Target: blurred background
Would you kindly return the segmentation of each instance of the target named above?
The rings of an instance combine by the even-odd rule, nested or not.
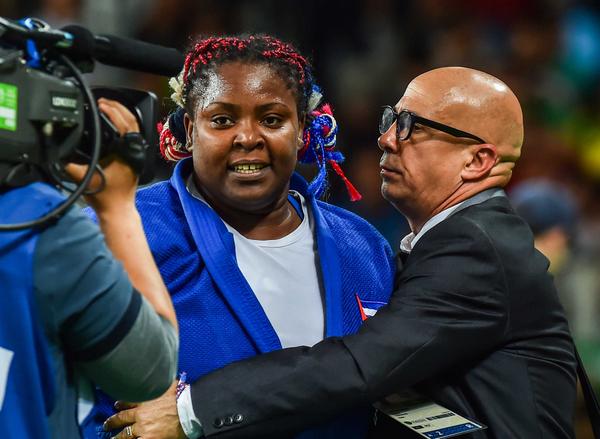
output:
[[[0,0],[0,15],[8,18],[39,17],[56,27],[78,22],[95,32],[142,39],[152,43],[186,49],[190,36],[250,32],[269,33],[294,43],[314,64],[316,74],[340,124],[338,147],[347,155],[344,170],[363,195],[363,201],[350,204],[341,183],[332,175],[329,201],[346,206],[369,220],[385,235],[395,249],[408,229],[404,220],[380,197],[379,156],[376,142],[380,107],[395,104],[412,77],[437,66],[460,65],[481,69],[504,80],[520,98],[525,112],[525,147],[508,192],[518,210],[530,224],[536,236],[536,246],[548,256],[578,347],[597,390],[600,384],[600,173],[600,2],[565,0],[347,0],[343,1],[221,0]],[[163,116],[172,110],[166,78],[97,65],[89,80],[91,84],[118,85],[150,90],[159,96]],[[589,431],[583,420],[578,424],[578,437],[588,437]],[[165,178],[170,169],[166,166],[157,173]]]

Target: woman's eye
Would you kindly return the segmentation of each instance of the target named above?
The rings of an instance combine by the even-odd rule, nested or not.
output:
[[[212,124],[217,127],[227,127],[233,125],[233,121],[231,117],[227,116],[216,116],[212,118],[211,119],[211,124]]]
[[[263,119],[263,124],[270,127],[275,127],[281,125],[282,121],[282,118],[278,116],[272,115],[268,116]]]

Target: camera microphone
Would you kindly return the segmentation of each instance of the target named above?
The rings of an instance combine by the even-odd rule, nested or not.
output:
[[[6,41],[22,44],[28,40],[32,40],[44,47],[57,49],[74,59],[87,59],[91,58],[108,65],[166,76],[175,76],[182,70],[184,62],[184,55],[176,49],[148,43],[143,41],[109,35],[96,35],[86,28],[78,25],[68,25],[59,30],[53,29],[41,20],[31,18],[17,22],[0,17],[0,37]]]
[[[182,70],[184,62],[184,55],[176,49],[148,43],[143,41],[109,35],[95,35],[90,30],[78,25],[69,25],[60,30],[70,35],[70,46],[66,51],[76,57],[90,57],[108,65],[166,76],[175,76]]]

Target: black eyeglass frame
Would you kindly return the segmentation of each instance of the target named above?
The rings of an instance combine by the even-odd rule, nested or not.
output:
[[[458,138],[468,138],[484,144],[488,143],[479,137],[472,134],[438,122],[419,116],[408,110],[402,110],[398,114],[392,106],[387,105],[383,107],[383,111],[379,127],[380,134],[383,134],[396,122],[396,136],[399,141],[407,140],[411,136],[414,126],[416,123],[433,128],[451,135]],[[402,114],[408,114],[408,127],[407,134],[401,138],[400,133],[400,126],[398,122],[399,119]],[[383,119],[385,112],[388,108],[394,114],[394,118],[391,124],[387,129],[383,129]]]

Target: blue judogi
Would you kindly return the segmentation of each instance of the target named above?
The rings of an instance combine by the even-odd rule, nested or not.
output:
[[[171,179],[140,190],[136,200],[148,241],[156,262],[173,300],[179,322],[180,338],[179,369],[187,372],[189,382],[232,362],[281,348],[280,341],[255,295],[237,266],[233,237],[220,218],[209,206],[193,197],[186,189],[186,182],[193,169],[189,158],[178,164]],[[368,223],[350,212],[317,200],[307,192],[308,185],[301,176],[293,175],[290,187],[303,195],[314,218],[319,268],[324,294],[326,337],[356,333],[362,322],[360,303],[365,308],[376,309],[386,303],[392,291],[394,267],[393,253],[384,238]],[[360,416],[352,415],[302,434],[303,438],[364,437],[368,420],[366,413]],[[111,400],[101,394],[98,404],[85,424],[86,437],[95,438],[104,420],[113,413]]]
[[[55,389],[52,361],[35,300],[33,284],[34,256],[39,233],[38,228],[12,232],[0,232],[0,431],[5,438],[29,438],[44,439],[50,436],[47,417],[53,408]],[[36,183],[0,194],[0,223],[16,223],[38,218],[58,205],[64,198],[58,191],[46,184]]]

